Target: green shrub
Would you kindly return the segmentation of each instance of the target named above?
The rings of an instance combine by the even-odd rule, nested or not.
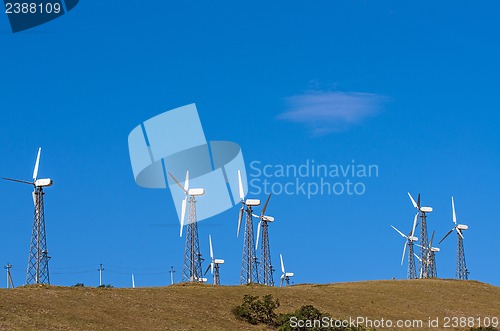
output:
[[[101,285],[100,285],[96,288],[112,288],[115,287],[110,284],[103,284]]]
[[[323,313],[313,306],[309,305],[303,306],[294,312],[286,314],[278,314],[274,311],[280,306],[279,299],[273,300],[272,295],[265,295],[261,301],[258,296],[245,295],[243,298],[243,303],[233,309],[234,315],[239,318],[255,325],[260,324],[265,324],[271,327],[277,328],[281,331],[290,331],[294,330],[307,331],[323,330],[346,331],[360,331],[364,328],[356,328],[356,329],[340,327],[322,327],[322,325],[305,325],[301,327],[297,326],[291,326],[295,323],[291,323],[292,317],[296,321],[321,321],[326,317],[330,321],[330,315]]]
[[[243,299],[243,303],[233,309],[233,313],[239,318],[248,322],[255,325],[260,323],[275,327],[278,325],[277,322],[278,315],[275,313],[275,309],[279,307],[279,300],[273,300],[272,295],[265,295],[261,301],[257,296],[245,295]]]

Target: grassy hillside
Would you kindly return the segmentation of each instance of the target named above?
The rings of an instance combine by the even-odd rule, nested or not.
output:
[[[160,288],[140,288],[132,289],[78,288],[46,286],[34,286],[0,291],[0,330],[122,330],[126,329],[137,330],[265,330],[265,325],[254,326],[236,319],[231,312],[231,308],[241,303],[244,294],[259,295],[271,294],[282,302],[278,312],[290,312],[304,305],[311,304],[338,319],[345,319],[365,316],[371,319],[422,319],[427,323],[429,317],[434,318],[439,317],[441,325],[445,316],[500,317],[500,288],[475,281],[433,280],[392,280],[321,285],[298,285],[285,288],[258,286],[226,286],[216,287],[198,284],[181,284]]]

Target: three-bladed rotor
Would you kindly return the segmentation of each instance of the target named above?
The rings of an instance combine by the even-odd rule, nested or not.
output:
[[[400,235],[406,239],[406,242],[404,243],[404,247],[401,261],[401,265],[403,264],[405,255],[406,253],[406,248],[408,244],[411,244],[419,240],[418,239],[418,238],[414,236],[415,229],[417,224],[418,212],[415,216],[411,233],[408,235],[406,235],[392,225],[391,226],[394,230],[398,232]]]
[[[238,179],[239,195],[242,206],[239,212],[238,223],[237,233],[237,237],[239,237],[243,215],[245,210],[245,207],[250,207],[259,206],[260,204],[260,200],[258,199],[249,199],[245,200],[245,196],[243,186],[240,169],[239,171],[238,169]]]
[[[286,272],[286,270],[284,264],[282,254],[280,254],[280,258],[282,274],[281,277],[280,287],[282,286],[284,281],[288,282],[286,283],[288,284],[290,277],[293,277],[294,275],[294,273],[290,272]]]
[[[34,168],[33,173],[33,181],[29,181],[3,177],[3,179],[11,181],[23,183],[32,185],[36,188],[40,188],[49,186],[53,185],[53,180],[49,178],[39,179],[37,179],[38,175],[39,166],[41,153],[41,147],[39,147],[39,148]]]
[[[183,187],[180,182],[169,172],[168,173],[175,182],[185,193],[185,197],[182,201],[181,212],[180,237],[182,237],[182,236],[186,211],[188,198],[191,197],[199,196],[204,195],[205,191],[203,188],[189,188],[189,171],[187,171],[186,174],[186,178]]]
[[[452,197],[452,219],[454,223],[454,225],[452,229],[438,242],[440,243],[446,238],[454,231],[456,231],[459,236],[463,239],[464,238],[462,232],[463,231],[468,229],[468,226],[463,224],[458,224],[456,214],[454,201],[454,197]]]

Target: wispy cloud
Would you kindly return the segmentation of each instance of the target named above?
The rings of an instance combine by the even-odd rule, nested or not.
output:
[[[300,95],[292,96],[285,98],[287,110],[278,116],[278,119],[288,121],[306,124],[312,131],[313,135],[322,135],[337,131],[342,131],[347,129],[354,125],[361,123],[365,119],[377,115],[382,109],[382,105],[387,99],[386,97],[371,93],[349,92],[335,92],[311,91]]]

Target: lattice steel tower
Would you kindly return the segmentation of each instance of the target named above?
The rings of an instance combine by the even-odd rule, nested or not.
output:
[[[262,246],[260,254],[261,258],[261,278],[262,284],[269,286],[274,286],[273,273],[273,269],[271,261],[270,246],[269,242],[268,225],[268,221],[263,221],[261,227],[262,225]]]
[[[407,246],[408,244],[408,263],[407,278],[410,279],[418,279],[416,271],[414,256],[414,246],[413,241],[409,240],[408,240]]]
[[[435,253],[440,251],[440,249],[432,246],[435,233],[434,231],[433,231],[430,242],[429,241],[428,252],[428,256],[427,260],[428,264],[428,278],[437,278],[437,270],[435,258]]]
[[[408,193],[413,205],[420,213],[421,224],[420,231],[420,262],[421,278],[429,278],[429,262],[428,260],[429,256],[428,249],[429,251],[429,246],[426,221],[426,217],[427,217],[426,213],[432,212],[433,209],[430,207],[422,207],[420,201],[420,193],[418,196],[417,203],[413,198],[410,193]]]
[[[456,229],[459,231],[458,239],[457,258],[456,276],[458,280],[468,280],[468,275],[469,273],[466,266],[466,262],[465,258],[463,242],[463,236],[460,229]]]
[[[248,204],[249,200],[247,200],[246,207],[247,205],[246,213],[246,217],[243,249],[242,258],[242,263],[240,277],[240,284],[259,283],[258,267],[258,263],[255,250],[254,249],[255,244],[253,232],[252,206]]]
[[[258,267],[258,263],[255,250],[254,248],[255,244],[253,232],[253,212],[252,207],[260,205],[260,199],[244,199],[244,191],[240,171],[238,170],[239,195],[241,200],[242,205],[239,212],[237,236],[239,236],[243,215],[246,211],[246,217],[244,235],[244,241],[242,257],[242,263],[240,275],[240,284],[259,283]]]
[[[30,249],[26,278],[26,284],[50,284],[49,268],[48,264],[49,260],[46,238],[44,211],[44,204],[43,199],[44,193],[42,187],[36,187],[33,193],[35,204],[34,220],[32,230]]]
[[[184,255],[184,265],[182,274],[184,282],[198,282],[203,281],[202,272],[202,255],[200,252],[198,233],[198,228],[196,218],[196,200],[194,196],[190,196],[189,201],[188,222],[186,234],[186,239]]]
[[[48,255],[46,240],[45,221],[44,212],[44,194],[43,187],[47,187],[53,185],[53,181],[49,178],[41,179],[37,179],[41,152],[41,148],[39,148],[33,173],[33,182],[9,178],[4,178],[4,179],[16,182],[33,185],[34,189],[32,194],[34,206],[34,216],[27,269],[26,278],[26,284],[50,284],[49,269],[48,263],[50,258]]]
[[[268,229],[269,223],[274,221],[273,217],[265,215],[266,210],[271,196],[270,194],[267,199],[265,204],[261,212],[259,219],[256,244],[256,251],[259,244],[259,236],[262,228],[262,244],[260,254],[260,267],[259,269],[260,273],[259,277],[262,284],[269,286],[274,286],[273,273],[273,267],[272,267],[270,250],[269,235]]]
[[[428,278],[429,272],[428,255],[428,240],[427,233],[426,218],[426,214],[425,212],[421,212],[420,216],[421,220],[420,242],[421,242],[420,252],[421,262],[420,261],[422,273],[421,277],[424,278]]]

